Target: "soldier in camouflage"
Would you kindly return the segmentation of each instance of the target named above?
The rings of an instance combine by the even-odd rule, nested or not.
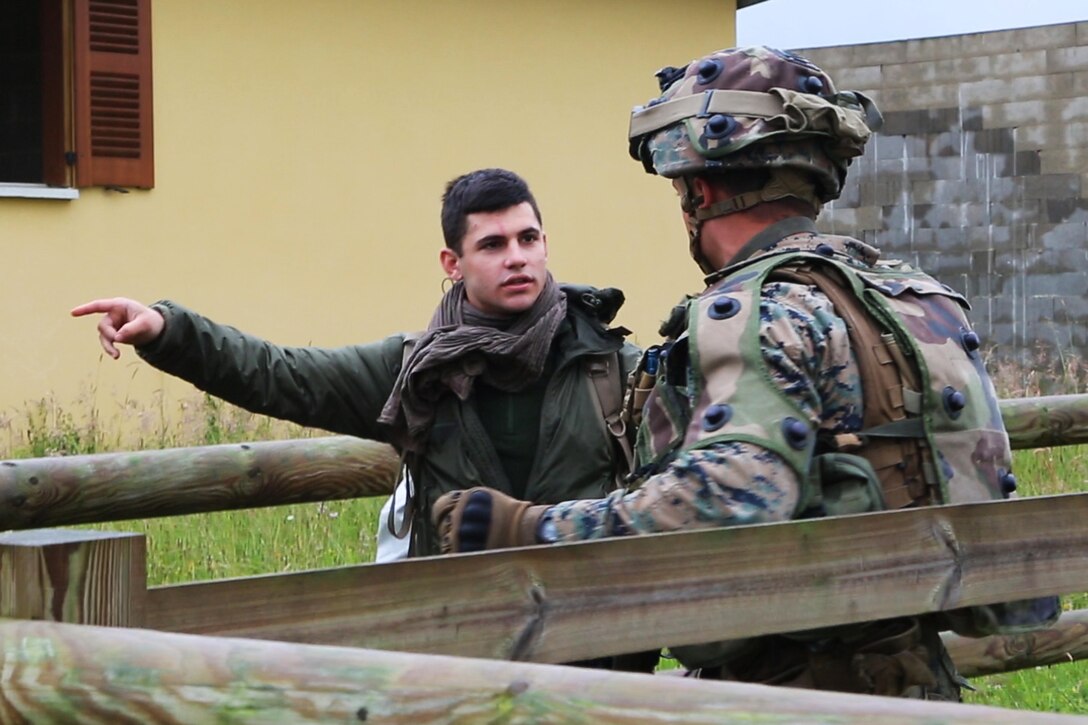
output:
[[[724,50],[658,74],[662,95],[632,112],[630,150],[648,172],[670,178],[680,198],[692,256],[706,274],[707,289],[679,305],[661,329],[667,341],[646,351],[634,378],[628,413],[639,425],[633,486],[604,498],[533,507],[484,488],[455,492],[438,500],[433,512],[449,550],[459,551],[755,523],[1009,497],[1015,488],[1011,456],[995,393],[979,355],[980,340],[965,317],[966,302],[959,294],[906,264],[882,261],[878,250],[858,240],[819,234],[813,222],[823,203],[838,197],[851,159],[861,154],[880,113],[859,93],[837,92],[829,76],[795,54],[759,47]],[[958,678],[937,634],[942,627],[973,635],[1035,627],[1051,622],[1059,610],[1055,597],[933,615],[672,649],[680,662],[701,676],[884,695],[959,699]]]

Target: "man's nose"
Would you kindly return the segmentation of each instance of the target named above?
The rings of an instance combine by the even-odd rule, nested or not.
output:
[[[527,258],[519,243],[515,239],[508,248],[508,253],[506,259],[507,266],[518,267],[524,266],[527,262]]]

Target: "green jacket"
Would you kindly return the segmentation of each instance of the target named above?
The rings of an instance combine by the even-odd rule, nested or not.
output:
[[[137,350],[141,357],[159,369],[186,380],[202,390],[251,411],[342,434],[389,442],[390,429],[376,420],[392,390],[402,364],[405,335],[397,334],[372,343],[334,348],[278,346],[199,315],[172,301],[155,304],[166,320],[165,330],[156,341]],[[563,286],[568,296],[568,315],[556,333],[554,370],[544,392],[537,453],[524,495],[535,503],[554,503],[573,498],[598,498],[613,488],[615,468],[624,464],[605,428],[595,390],[584,367],[590,358],[618,353],[621,386],[635,363],[638,349],[623,340],[625,329],[605,327],[615,313],[615,305],[597,303],[599,293],[591,288]],[[416,488],[413,554],[438,554],[438,542],[428,516],[433,503],[442,493],[476,486],[509,489],[505,482],[482,474],[497,467],[497,455],[476,412],[473,396],[462,402],[451,394],[440,400],[425,452],[409,462]]]

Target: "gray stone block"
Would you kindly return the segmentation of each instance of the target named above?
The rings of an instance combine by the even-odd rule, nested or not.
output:
[[[884,123],[881,133],[888,135],[902,135],[924,133],[928,120],[928,114],[923,110],[911,110],[907,111],[884,111]]]
[[[894,63],[901,63],[908,59],[906,44],[901,42],[890,42],[888,43],[875,43],[855,45],[850,48],[847,64],[855,66],[878,65],[884,65]]]
[[[977,131],[967,132],[967,147],[977,153],[996,153],[1009,154],[1015,150],[1014,129],[1007,128],[989,128]]]
[[[859,207],[861,198],[860,191],[860,186],[861,172],[854,174],[848,174],[847,180],[842,189],[839,198],[834,202],[837,206],[848,207]]]
[[[960,156],[963,151],[964,136],[961,129],[957,128],[953,130],[932,134],[927,134],[926,138],[928,143],[928,147],[926,151],[926,155],[931,157],[936,156],[944,157],[949,156]]]
[[[881,216],[882,218],[881,229],[891,231],[893,230],[901,232],[905,235],[912,225],[913,220],[907,206],[900,204],[881,207]]]
[[[1054,200],[1077,199],[1081,194],[1081,176],[1077,174],[1048,174],[1035,175],[1022,178],[1022,192],[1025,198]]]
[[[1037,152],[1040,160],[1040,168],[1043,173],[1050,174],[1079,173],[1088,168],[1088,142],[1086,145],[1078,148],[1044,149]]]
[[[1052,48],[1047,51],[1047,70],[1051,73],[1058,73],[1064,71],[1088,70],[1088,44],[1076,46]]]
[[[911,171],[916,173],[908,174],[912,181],[924,179],[965,179],[965,159],[959,156],[948,156],[946,157],[930,157],[923,160],[925,164],[920,164],[918,169],[911,168]]]
[[[965,229],[966,237],[966,244],[968,249],[973,252],[980,253],[984,252],[992,255],[994,243],[992,237],[992,231],[993,227],[988,223],[968,227]]]
[[[1003,53],[990,57],[990,65],[988,75],[995,77],[1020,77],[1032,75],[1040,75],[1047,72],[1047,58],[1045,50],[1037,50],[1033,51]]]
[[[1026,279],[1024,305],[1024,320],[1026,324],[1032,326],[1052,320],[1054,307],[1053,296],[1035,291],[1040,289],[1039,284],[1029,275]],[[1034,293],[1028,292],[1029,287]],[[1042,332],[1036,328],[1035,332]]]
[[[880,108],[890,111],[949,106],[958,106],[960,101],[959,88],[957,84],[944,84],[929,82],[921,82],[920,84],[882,89],[879,99]]]
[[[983,130],[984,126],[984,120],[982,108],[979,106],[965,106],[961,108],[961,128],[965,131]]]
[[[1034,254],[1037,244],[1036,225],[1033,223],[1029,223],[1014,217],[1008,224],[1011,234],[1011,249],[1021,252],[1025,255],[1020,257],[1021,264],[1026,264],[1028,259],[1027,255]],[[1021,272],[1026,268],[1021,266]]]
[[[1043,119],[1042,123],[1021,125],[1015,129],[1015,137],[1016,147],[1021,150],[1051,148],[1073,148],[1088,145],[1088,121],[1065,123],[1054,123]]]
[[[996,295],[993,300],[990,316],[992,323],[1011,323],[1018,318],[1014,299],[1009,296],[1008,290],[1010,278],[998,276],[992,279],[993,286],[997,290]]]
[[[1073,73],[1072,90],[1074,94],[1081,94],[1088,93],[1088,71],[1079,71]]]
[[[967,273],[970,269],[970,254],[966,241],[966,233],[963,227],[951,227],[936,229],[936,247],[942,254],[939,269],[942,274],[955,273]]]
[[[975,105],[1003,103],[1015,100],[1020,101],[1036,99],[1046,100],[1061,97],[1069,97],[1077,94],[1074,88],[1074,75],[1068,72],[1009,78],[992,78],[960,84],[960,97],[962,103]]]
[[[909,189],[909,183],[900,166],[892,170],[864,176],[859,179],[860,195],[859,205],[885,206],[902,203],[904,198],[904,190]]]
[[[881,88],[883,84],[882,77],[882,65],[870,65],[868,66],[836,66],[837,73],[831,74],[837,88],[863,91]],[[826,70],[822,64],[816,63]]]
[[[964,202],[959,205],[961,216],[961,222],[965,229],[988,226],[991,222],[990,204],[971,202]]]
[[[1064,222],[1041,224],[1034,230],[1038,247],[1049,250],[1073,250],[1079,253],[1083,252],[1088,246],[1088,225],[1084,222]]]
[[[1077,198],[1068,198],[1064,199],[1048,199],[1043,202],[1041,208],[1044,222],[1050,224],[1061,224],[1075,216],[1079,212],[1088,211],[1088,200]],[[1083,234],[1080,242],[1086,241]]]
[[[992,185],[992,179],[1003,177],[1007,168],[1011,167],[1012,163],[1010,156],[1006,154],[983,154],[971,152],[967,152],[962,158],[961,176],[973,183],[978,183],[984,185]]]
[[[1023,198],[1022,187],[1023,180],[1010,177],[1002,177],[988,176],[983,178],[983,194],[981,200],[990,203],[1009,203]]]
[[[1023,151],[1018,151],[1011,156],[1012,163],[998,172],[998,176],[1027,176],[1041,173],[1043,155],[1044,151],[1028,150]]]
[[[867,155],[871,151],[877,159],[883,159],[890,158],[895,159],[902,158],[906,153],[905,135],[890,135],[882,133],[869,142],[866,152]]]
[[[1059,120],[1065,122],[1088,121],[1088,96],[1062,99],[1014,101],[1008,103],[983,105],[984,122],[985,128],[995,128],[1010,127]]]
[[[1071,45],[1076,42],[1076,29],[1071,23],[1050,25],[971,34],[960,36],[959,52],[964,55],[984,55],[1002,51],[1021,51],[1031,49],[1057,48]]]

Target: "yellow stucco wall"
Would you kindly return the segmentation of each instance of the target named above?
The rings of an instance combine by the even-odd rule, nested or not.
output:
[[[424,326],[439,296],[439,197],[446,180],[472,168],[503,165],[527,177],[541,205],[556,278],[625,288],[629,301],[620,318],[643,343],[655,340],[657,323],[682,293],[698,289],[699,273],[689,258],[674,195],[665,180],[648,176],[626,154],[626,129],[630,107],[657,94],[653,71],[733,43],[734,0],[613,0],[532,2],[403,0],[393,3],[374,0],[153,0],[156,189],[123,194],[90,188],[74,201],[0,199],[0,236],[6,272],[0,294],[5,316],[0,371],[0,423],[28,401],[50,395],[65,403],[94,390],[100,410],[109,417],[125,399],[148,405],[156,389],[178,397],[191,389],[170,383],[127,351],[118,364],[101,357],[90,320],[71,320],[66,311],[75,304],[102,295],[176,299],[212,317],[284,344],[345,345]]]

